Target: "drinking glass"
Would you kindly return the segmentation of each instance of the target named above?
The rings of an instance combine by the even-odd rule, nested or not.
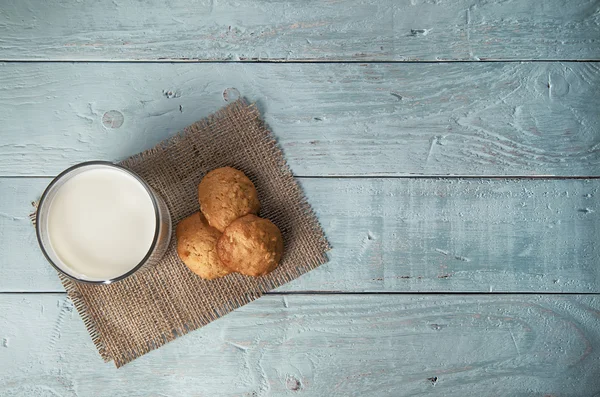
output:
[[[159,262],[167,250],[171,238],[172,228],[170,212],[162,197],[139,176],[134,172],[123,167],[109,162],[101,161],[91,161],[78,164],[69,168],[61,173],[48,185],[39,202],[36,219],[36,235],[43,254],[53,267],[66,276],[78,282],[97,284],[109,284],[123,279],[135,273],[151,268]],[[64,184],[72,178],[86,171],[107,168],[128,174],[134,178],[143,188],[147,193],[152,203],[156,220],[153,240],[148,251],[142,260],[130,270],[115,277],[102,279],[89,279],[70,268],[59,256],[53,248],[50,238],[48,220],[49,213],[53,200]]]

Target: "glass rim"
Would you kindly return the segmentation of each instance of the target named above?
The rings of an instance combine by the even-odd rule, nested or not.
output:
[[[74,276],[59,267],[49,256],[41,237],[39,214],[36,217],[36,237],[41,250],[46,259],[58,272],[72,280],[83,283],[98,285],[107,285],[121,280],[131,275],[141,268],[147,261],[155,250],[160,232],[160,210],[154,193],[148,184],[138,175],[134,172],[122,166],[108,161],[96,160],[92,161],[88,161],[76,164],[66,169],[56,176],[45,189],[38,203],[38,212],[41,208],[50,191],[55,184],[74,171],[83,167],[96,165],[121,170],[133,177],[143,186],[151,200],[155,215],[155,229],[152,242],[147,253],[137,265],[127,272],[116,277],[105,280],[86,280]],[[52,251],[56,253],[53,248]]]

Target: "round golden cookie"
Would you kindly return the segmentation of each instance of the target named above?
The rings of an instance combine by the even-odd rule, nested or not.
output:
[[[207,280],[225,276],[231,272],[228,268],[224,266],[220,260],[216,251],[216,244],[221,234],[219,231],[209,225],[201,213],[197,212],[179,222],[176,228],[177,244],[177,253],[180,258],[192,272]]]
[[[232,271],[251,276],[260,276],[268,273],[275,269],[279,263],[283,252],[283,240],[280,230],[271,221],[249,214],[234,221],[227,227],[217,242],[217,251],[222,263]]]
[[[211,171],[203,178],[198,187],[198,193],[201,210],[210,225],[223,232],[228,225],[238,218],[248,214],[257,214],[260,208],[260,204],[255,186],[246,176],[243,172],[230,167],[223,167]]]

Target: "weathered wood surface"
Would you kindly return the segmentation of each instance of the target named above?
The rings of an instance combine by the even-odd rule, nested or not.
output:
[[[320,396],[595,396],[600,392],[600,297],[522,296],[442,296],[380,295],[266,296],[209,325],[144,356],[118,370],[111,364],[102,364],[80,318],[62,294],[31,295],[5,294],[0,300],[0,396],[192,396],[257,396],[284,395]]]
[[[301,182],[334,248],[330,253],[331,262],[282,287],[279,291],[366,291],[461,292],[468,291],[491,292],[600,292],[600,239],[598,198],[600,194],[600,180],[468,180],[402,179],[303,179]],[[37,199],[50,179],[46,178],[0,178],[0,267],[2,271],[0,291],[63,291],[53,270],[45,261],[40,253],[28,216],[32,209],[30,202]]]
[[[600,59],[600,27],[598,17],[600,6],[597,1],[575,0],[526,1],[414,0],[381,0],[300,1],[230,0],[190,2],[183,0],[165,2],[154,0],[141,3],[134,0],[88,0],[75,3],[67,0],[51,0],[43,2],[4,1],[0,9],[0,59],[57,60],[303,60],[369,60],[386,61],[395,60],[576,59]]]
[[[374,0],[292,1],[236,0],[171,1],[99,0],[8,1],[0,3],[0,174],[0,192],[0,396],[173,396],[177,395],[434,396],[600,396],[600,295],[490,295],[497,292],[600,293],[599,179],[534,180],[496,179],[321,179],[314,176],[518,176],[600,176],[600,63],[591,62],[478,62],[493,60],[600,61],[600,5],[599,1]],[[40,254],[28,216],[49,178],[73,163],[91,159],[118,160],[148,148],[241,95],[259,105],[314,206],[333,246],[329,263],[253,303],[118,370],[100,360],[83,325],[66,298],[54,272]],[[314,292],[484,292],[480,295],[310,294]],[[100,63],[52,63],[35,61],[87,61]],[[425,65],[404,61],[432,61]]]
[[[296,175],[536,175],[545,174],[579,176],[600,175],[600,116],[597,99],[600,95],[600,66],[596,63],[341,64],[80,64],[0,63],[0,175],[54,175],[73,163],[96,158],[116,161],[148,148],[224,105],[224,95],[229,100],[236,99],[238,91],[252,101],[257,101],[266,120],[278,138]]]

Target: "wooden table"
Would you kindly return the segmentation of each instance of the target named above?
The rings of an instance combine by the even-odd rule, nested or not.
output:
[[[600,1],[403,0],[219,1],[52,0],[37,2],[3,0],[0,11],[0,396],[256,396],[279,395],[332,396],[600,396],[600,110]],[[101,360],[52,269],[41,256],[27,214],[53,175],[72,164],[89,159],[118,160],[150,147],[241,95],[257,102],[314,207],[333,246],[330,263],[248,305],[117,370]]]

